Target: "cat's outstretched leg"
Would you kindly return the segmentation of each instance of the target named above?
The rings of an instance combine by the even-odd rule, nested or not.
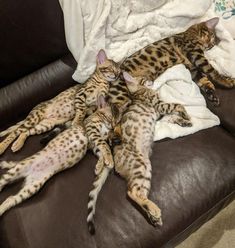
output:
[[[24,121],[25,120],[21,121],[12,126],[11,126],[5,130],[4,129],[1,133],[0,131],[0,137],[3,137],[14,131],[21,126],[24,122]]]
[[[128,196],[135,202],[140,206],[147,215],[152,225],[155,226],[159,225],[162,226],[161,211],[159,207],[153,202],[147,198],[146,194],[143,189],[140,189],[136,186],[127,191]]]
[[[162,116],[170,114],[177,114],[178,116],[179,117],[175,119],[177,124],[181,125],[182,126],[192,126],[192,124],[190,120],[191,119],[184,107],[184,106],[180,104],[170,103],[166,103],[162,102],[158,104],[157,104],[155,108],[156,108],[156,111],[162,115]]]
[[[33,195],[39,191],[46,181],[46,180],[41,179],[43,180],[34,181],[30,183],[27,182],[27,178],[22,189],[15,195],[8,197],[0,206],[0,216],[4,214],[6,211],[15,206],[19,204]]]
[[[18,136],[18,132],[16,131],[15,131],[11,133],[0,143],[0,155],[3,154],[8,147]]]
[[[7,169],[8,170],[16,166],[17,162],[15,161],[0,161],[0,169]]]
[[[149,219],[149,220],[153,226],[162,225],[161,212],[160,208],[153,202],[152,201],[148,199],[149,192],[151,187],[151,164],[149,160],[150,159],[145,158],[145,160],[141,155],[136,162],[136,168],[138,168],[138,170],[134,171],[132,175],[128,181],[128,191],[127,193],[130,198],[140,206],[142,210],[146,213]]]
[[[204,93],[205,91],[206,97],[207,99],[212,102],[215,106],[219,106],[220,102],[218,97],[215,92],[216,92],[214,84],[205,76],[204,76],[200,78],[197,83],[200,88],[201,88]]]
[[[19,164],[18,166],[16,165],[17,161],[13,167],[13,163],[15,162],[10,162],[8,165],[10,166],[7,166],[7,162],[5,162],[5,167],[3,162],[3,167],[1,165],[1,168],[5,168],[9,169],[8,171],[1,176],[0,183],[0,191],[2,190],[5,185],[6,187],[6,185],[14,182],[19,179],[23,177],[22,173],[20,173],[21,166]],[[12,168],[9,168],[10,167]]]
[[[51,119],[45,119],[40,122],[40,123],[26,131],[21,133],[19,137],[17,139],[13,144],[11,148],[13,152],[15,152],[21,149],[23,146],[27,138],[32,135],[44,133],[54,128],[55,126],[66,122],[66,120],[62,119],[61,120]]]

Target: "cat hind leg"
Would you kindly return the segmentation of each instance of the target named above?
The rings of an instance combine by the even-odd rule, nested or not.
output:
[[[0,216],[2,215],[8,210],[24,201],[29,198],[35,194],[39,191],[46,181],[47,180],[41,179],[43,180],[38,180],[27,182],[27,178],[22,189],[15,195],[8,197],[0,206]]]
[[[154,203],[150,200],[149,200],[145,194],[141,192],[141,189],[133,188],[127,192],[128,196],[141,207],[146,214],[147,214],[148,218],[152,225],[156,227],[157,225],[161,226],[163,225],[161,215],[161,211],[159,207]]]
[[[19,122],[18,123],[12,126],[11,126],[5,130],[4,129],[1,133],[0,131],[0,137],[3,137],[14,131],[21,126],[24,122],[24,120]]]

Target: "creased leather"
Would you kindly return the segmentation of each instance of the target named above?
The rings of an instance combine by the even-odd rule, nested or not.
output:
[[[0,38],[0,88],[8,84],[60,58],[69,52],[65,40],[63,16],[58,0],[39,0],[35,1],[27,0],[22,1],[8,0],[0,0],[0,29],[1,33]]]
[[[75,83],[72,78],[72,76],[74,69],[69,65],[73,65],[73,59],[72,55],[68,55],[64,58],[56,61],[50,64],[7,86],[0,89],[0,127],[4,127],[8,122],[13,122],[27,114],[31,109],[39,103],[43,101],[47,100],[53,97],[63,90],[71,86]],[[63,63],[64,60],[67,64]]]
[[[91,248],[95,247],[110,248],[148,248],[173,247],[184,239],[234,199],[235,185],[235,155],[234,151],[235,139],[221,127],[215,127],[210,129],[201,131],[192,135],[174,140],[165,140],[154,144],[151,158],[153,171],[150,198],[161,207],[164,225],[160,228],[155,228],[148,224],[146,220],[127,198],[125,181],[118,176],[113,174],[109,177],[100,194],[97,204],[95,221],[96,227],[96,235],[91,237],[87,229],[86,221],[88,194],[91,188],[94,175],[95,157],[89,152],[81,162],[74,167],[55,176],[47,182],[41,191],[33,197],[8,212],[0,219],[0,230],[4,232],[1,236],[8,237],[9,248],[22,248],[21,244],[27,243],[30,248],[68,248]],[[14,155],[9,149],[0,159],[15,160],[21,159],[32,154],[41,148],[39,141],[40,136],[35,136],[28,139],[22,150]],[[17,190],[18,184],[0,193],[0,203],[8,195]],[[24,228],[24,235],[13,236],[17,228]],[[3,241],[0,234],[0,247],[5,248]],[[15,220],[16,214],[22,218]]]

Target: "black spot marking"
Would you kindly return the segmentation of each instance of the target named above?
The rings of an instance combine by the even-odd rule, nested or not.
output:
[[[142,54],[140,55],[140,59],[141,59],[145,61],[149,60],[146,58],[148,57]]]

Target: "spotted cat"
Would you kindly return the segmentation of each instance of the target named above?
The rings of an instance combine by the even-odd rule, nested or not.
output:
[[[153,133],[156,120],[162,116],[168,114],[177,114],[170,120],[174,123],[176,123],[182,126],[191,126],[190,118],[181,104],[170,104],[160,101],[157,92],[147,88],[140,83],[141,78],[133,78],[128,73],[124,73],[124,77],[127,83],[126,86],[131,94],[129,99],[133,101],[127,106],[124,105],[120,111],[116,110],[115,112],[116,120],[113,130],[120,121],[122,134],[121,139],[121,143],[114,148],[114,160],[115,170],[122,176],[127,179],[130,192],[134,194],[135,188],[130,185],[135,185],[138,190],[137,194],[141,192],[141,197],[144,197],[142,203],[138,202],[144,209],[144,204],[146,204],[146,213],[152,213],[152,223],[161,224],[160,215],[159,216],[160,210],[151,201],[147,199],[148,193],[150,189],[151,169],[151,165],[149,160],[149,156],[151,151],[151,146],[153,139]],[[98,161],[101,165],[97,166],[102,169],[97,171],[93,185],[93,189],[89,192],[88,213],[87,221],[89,232],[94,235],[95,231],[94,218],[97,199],[99,193],[109,174],[110,170],[107,166],[102,166],[103,160]],[[114,134],[116,144],[116,133],[110,132],[108,139],[112,139]],[[141,183],[141,180],[146,180],[144,187]]]
[[[95,72],[91,76],[83,85],[77,85],[66,90],[50,100],[39,104],[30,112],[26,119],[0,133],[0,137],[8,135],[0,144],[0,154],[2,154],[12,142],[16,139],[11,148],[13,152],[20,150],[24,144],[28,136],[46,132],[52,129],[56,126],[67,122],[73,119],[74,124],[75,123],[81,122],[84,118],[88,110],[92,106],[96,105],[97,97],[98,94],[106,95],[108,93],[110,82],[114,81],[118,76],[120,72],[119,65],[112,60],[108,59],[104,51],[100,50],[97,56],[97,64]]]
[[[39,190],[45,183],[48,180],[57,173],[73,166],[86,154],[87,149],[92,149],[99,159],[96,166],[95,172],[98,174],[105,167],[109,171],[113,168],[114,164],[111,150],[106,142],[116,122],[115,115],[112,108],[105,103],[103,95],[100,95],[97,100],[98,109],[85,120],[82,126],[74,124],[69,127],[49,142],[47,146],[35,154],[21,161],[4,161],[0,162],[0,168],[9,170],[0,178],[0,192],[4,186],[20,178],[24,178],[24,184],[22,189],[15,195],[10,197],[0,205],[0,215],[2,215],[5,211],[27,199],[39,191]]]
[[[50,178],[57,173],[73,166],[85,155],[87,150],[88,140],[85,134],[85,131],[83,127],[78,125],[74,125],[61,133],[46,146],[45,148],[33,155],[20,161],[4,161],[0,162],[0,169],[7,169],[7,172],[1,176],[0,183],[0,191],[7,185],[21,178],[24,178],[24,182],[23,186],[17,194],[9,197],[0,206],[0,215],[16,205],[17,205],[37,193]]]
[[[115,171],[127,181],[127,193],[130,198],[140,206],[151,222],[154,226],[158,225],[162,225],[161,212],[160,208],[155,203],[148,199],[151,183],[151,163],[149,158],[151,153],[151,147],[153,142],[155,123],[161,117],[167,114],[172,114],[177,115],[174,122],[182,126],[191,126],[190,118],[182,105],[173,103],[165,103],[160,100],[157,92],[151,89],[139,85],[137,81],[127,73],[123,74],[132,97],[132,102],[124,113],[121,121],[122,141],[120,145],[116,145],[113,150],[113,154],[115,167]]]
[[[232,88],[235,83],[235,79],[230,78],[219,74],[219,72],[214,69],[204,55],[204,51],[205,51],[211,48],[217,43],[218,39],[215,32],[215,28],[219,20],[220,19],[216,17],[211,19],[189,27],[186,31],[161,40],[155,42],[141,49],[125,59],[121,66],[121,69],[128,72],[133,76],[140,76],[145,77],[148,81],[153,81],[167,69],[174,65],[182,63],[190,70],[199,87],[204,91],[208,99],[216,105],[219,105],[219,100],[215,93],[215,88],[213,83],[226,88]]]

